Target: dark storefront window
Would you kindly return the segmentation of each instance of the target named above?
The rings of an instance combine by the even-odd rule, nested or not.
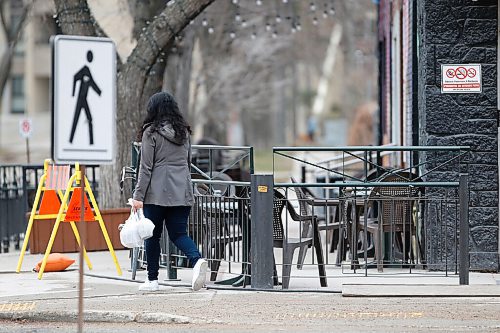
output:
[[[12,94],[12,99],[11,112],[14,113],[24,113],[25,111],[25,105],[24,82],[24,78],[21,76],[15,76],[11,78]]]

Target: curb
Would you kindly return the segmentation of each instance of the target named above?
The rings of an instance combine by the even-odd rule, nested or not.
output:
[[[140,312],[116,311],[94,310],[84,311],[84,322],[91,322],[126,323],[130,322],[145,323],[173,323],[184,324],[206,322],[202,320],[194,319],[189,317],[157,312]],[[10,311],[0,312],[0,319],[15,320],[45,321],[56,322],[77,322],[78,318],[78,311],[40,311],[32,312]]]
[[[342,287],[342,297],[349,297],[430,297],[500,297],[500,285],[465,285],[461,286],[457,285],[385,285],[363,284],[344,284]]]

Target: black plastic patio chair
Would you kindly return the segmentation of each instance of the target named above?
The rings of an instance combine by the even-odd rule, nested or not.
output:
[[[273,247],[283,249],[282,286],[283,289],[288,289],[290,280],[292,262],[294,253],[297,248],[306,248],[314,245],[316,252],[320,283],[323,288],[327,286],[326,274],[323,254],[320,241],[318,222],[315,216],[304,216],[297,214],[293,206],[280,191],[274,189],[273,216]],[[286,231],[283,226],[282,214],[285,207],[292,220],[297,222],[308,223],[312,226],[312,237],[289,238]],[[275,274],[277,273],[275,264]]]

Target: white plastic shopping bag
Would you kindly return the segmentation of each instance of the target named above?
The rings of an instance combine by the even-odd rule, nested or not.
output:
[[[120,230],[120,240],[123,246],[129,248],[140,247],[143,241],[139,233],[139,220],[137,214],[132,207],[131,212],[129,217],[124,224],[120,225],[121,229]]]
[[[155,226],[153,222],[149,219],[144,216],[143,209],[138,209],[137,212],[139,224],[138,222],[138,232],[142,240],[152,237]]]

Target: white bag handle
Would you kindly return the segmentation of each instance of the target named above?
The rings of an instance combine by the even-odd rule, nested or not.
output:
[[[131,209],[131,213],[130,217],[134,219],[134,223],[137,223],[137,231],[139,235],[142,240],[149,238],[153,235],[153,233],[155,226],[153,222],[144,216],[143,208],[134,209],[133,205],[133,201],[130,197],[128,200],[128,204],[132,206]]]

